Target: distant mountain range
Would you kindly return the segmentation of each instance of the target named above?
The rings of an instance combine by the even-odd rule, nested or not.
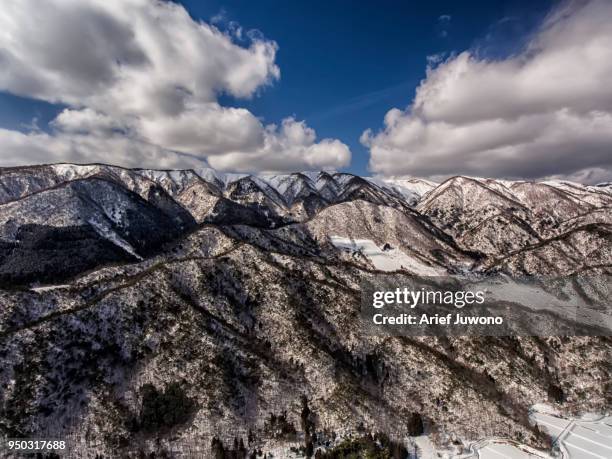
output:
[[[612,202],[612,185],[587,186],[566,182],[515,182],[454,177],[439,185],[426,180],[379,180],[342,173],[303,173],[255,176],[222,174],[210,169],[169,171],[129,169],[104,165],[59,165],[7,168],[0,170],[0,281],[14,285],[32,282],[57,282],[111,262],[141,260],[163,250],[162,245],[179,239],[205,223],[221,226],[241,225],[270,230],[305,230],[326,240],[332,235],[370,239],[380,245],[390,242],[427,265],[449,270],[466,269],[498,269],[529,274],[564,273],[607,265],[611,257],[609,240]]]
[[[76,457],[93,450],[113,457],[113,452],[192,451],[194,457],[211,457],[213,436],[231,450],[234,436],[244,441],[246,450],[281,451],[288,444],[333,448],[335,438],[380,431],[399,437],[424,431],[438,444],[461,450],[460,440],[478,440],[478,435],[503,436],[542,447],[545,438],[525,419],[530,405],[548,400],[569,411],[604,410],[612,407],[611,339],[606,337],[493,337],[417,338],[364,336],[357,323],[361,283],[381,273],[398,277],[463,274],[526,276],[608,275],[612,270],[612,184],[589,186],[560,181],[535,182],[453,177],[439,184],[420,179],[375,179],[343,173],[298,173],[283,175],[231,175],[209,169],[168,171],[124,168],[100,164],[86,165],[58,164],[0,169],[0,433],[10,437],[35,436],[72,437]],[[182,406],[183,417],[167,412],[169,406]]]

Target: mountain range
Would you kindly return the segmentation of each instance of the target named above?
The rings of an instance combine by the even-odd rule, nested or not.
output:
[[[307,455],[308,449],[332,452],[339,441],[369,432],[383,434],[392,441],[425,433],[437,445],[460,453],[467,443],[483,436],[506,437],[543,449],[548,439],[527,420],[530,405],[549,401],[568,413],[609,410],[612,405],[611,338],[603,336],[516,336],[398,337],[364,335],[358,320],[361,285],[383,274],[399,281],[416,276],[489,275],[550,277],[609,275],[612,270],[612,184],[589,186],[563,181],[512,181],[456,176],[438,184],[424,179],[384,179],[329,172],[258,175],[223,174],[213,170],[146,170],[103,165],[56,164],[0,169],[0,433],[8,437],[71,438],[74,457],[156,454],[183,457],[222,457],[223,451],[288,455],[287,444]]]

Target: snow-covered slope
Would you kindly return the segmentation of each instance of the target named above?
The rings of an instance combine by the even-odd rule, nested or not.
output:
[[[392,247],[388,245],[380,247],[371,240],[367,239],[353,239],[339,236],[331,235],[330,238],[332,244],[336,247],[354,254],[358,253],[366,257],[376,269],[383,271],[405,271],[422,276],[433,276],[445,274],[445,270],[433,267],[424,263],[416,257],[411,257],[400,250]]]
[[[544,449],[547,436],[528,421],[528,410],[533,404],[552,401],[560,412],[599,411],[610,407],[610,337],[378,336],[368,333],[359,316],[362,286],[383,278],[408,286],[416,275],[464,274],[478,278],[492,272],[539,276],[610,274],[612,263],[611,197],[603,188],[559,182],[538,183],[455,177],[439,185],[417,179],[380,181],[343,173],[303,173],[255,176],[222,174],[212,170],[157,171],[100,165],[63,165],[0,169],[0,437],[71,438],[74,457],[211,457],[211,445],[223,442],[226,451],[239,448],[241,438],[248,452],[299,454],[311,429],[313,446],[337,455],[372,447],[385,458],[415,444],[431,454],[441,444],[460,454],[469,454],[465,447],[485,438],[503,438]],[[541,314],[555,313],[549,301]],[[580,283],[581,294],[594,295]],[[527,291],[520,300],[536,298]]]
[[[27,222],[62,227],[85,224],[132,256],[142,256],[123,230],[124,222],[114,220],[108,209],[96,214],[102,202],[117,200],[116,191],[131,196],[128,201],[140,198],[140,205],[150,205],[170,217],[180,228],[178,235],[194,223],[236,224],[242,222],[251,225],[274,228],[298,222],[314,222],[308,226],[318,237],[337,236],[371,240],[380,246],[388,242],[406,253],[416,253],[428,263],[464,268],[475,263],[485,269],[530,269],[545,260],[567,267],[590,266],[585,256],[602,261],[607,257],[606,235],[612,224],[612,196],[607,191],[607,185],[586,186],[565,181],[529,182],[462,177],[454,177],[439,185],[426,180],[414,178],[362,178],[351,174],[320,172],[267,175],[225,174],[211,169],[187,170],[162,170],[130,169],[100,164],[84,165],[57,164],[51,165],[0,169],[0,204],[5,202],[2,234],[15,234],[19,226]],[[101,191],[101,195],[89,200],[73,190],[94,180],[114,187],[114,191]],[[426,239],[436,242],[421,248],[421,241],[412,243],[427,232]],[[415,231],[399,231],[397,221],[410,220],[406,227]],[[450,258],[439,261],[440,254],[450,254]],[[582,248],[583,243],[595,250]]]
[[[491,259],[485,265],[503,266],[513,271],[533,272],[531,267],[547,263],[554,269],[565,272],[596,265],[595,259],[602,249],[606,260],[609,245],[608,240],[612,226],[612,197],[592,187],[566,182],[543,182],[507,181],[461,177],[452,177],[430,192],[418,203],[416,209],[452,236],[462,248],[481,252]],[[590,263],[588,257],[594,258]]]
[[[425,179],[417,178],[388,178],[385,177],[381,178],[371,178],[369,179],[386,187],[393,188],[402,194],[410,202],[417,202],[430,191],[437,187],[437,183]]]
[[[153,253],[164,243],[190,230],[195,224],[190,214],[168,196],[161,188],[153,186],[149,191],[147,200],[125,188],[119,183],[95,176],[88,178],[75,179],[0,205],[0,279],[2,283],[11,282],[19,283],[39,277],[46,280],[60,279],[74,275],[110,261],[140,259]]]

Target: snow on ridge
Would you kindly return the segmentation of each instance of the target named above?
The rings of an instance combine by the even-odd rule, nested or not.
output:
[[[195,169],[195,173],[201,178],[206,181],[210,183],[222,183],[224,186],[226,182],[226,176],[222,173],[211,168],[199,168]]]
[[[392,186],[401,190],[399,191],[405,190],[409,193],[417,195],[421,197],[430,191],[436,188],[439,184],[432,181],[420,178],[410,178],[388,177],[373,177],[368,179],[379,181],[388,186]]]
[[[299,172],[299,174],[303,175],[309,179],[312,183],[316,183],[317,180],[322,171],[301,171],[303,172]]]
[[[84,176],[93,174],[101,166],[95,165],[84,165],[72,164],[60,163],[58,164],[53,164],[50,166],[56,175],[61,178],[65,180],[73,180]]]
[[[257,173],[252,174],[223,172],[209,167],[204,167],[192,169],[166,169],[144,168],[131,168],[101,163],[87,164],[65,163],[48,164],[57,174],[66,175],[72,174],[83,175],[104,167],[138,171],[146,171],[170,174],[179,173],[194,172],[205,180],[214,179],[226,184],[247,176],[266,177],[288,177],[299,174],[305,176],[315,184],[322,173],[327,173],[338,181],[343,182],[356,176],[361,177],[374,183],[380,182],[405,186],[414,191],[420,186],[432,189],[442,184],[420,177],[408,177],[404,178],[395,176],[383,177],[373,177],[359,176],[348,172],[320,171],[297,171],[283,174]],[[470,179],[485,183],[493,181],[506,186],[510,186],[516,183],[546,183],[552,185],[566,185],[582,187],[612,187],[612,182],[606,182],[590,185],[572,181],[559,179],[525,180],[513,180],[509,179],[463,175],[456,175],[455,177]]]
[[[179,188],[185,187],[193,178],[198,176],[193,170],[156,170],[144,169],[137,172],[139,175],[161,185],[168,184],[168,182],[173,186]]]
[[[311,177],[302,173],[292,173],[294,174],[272,175],[261,175],[257,177],[281,195],[288,204],[292,204],[296,197],[300,195],[303,190],[307,189],[311,191],[317,191],[316,183],[313,181]]]
[[[129,168],[100,164],[82,164],[59,163],[48,165],[60,180],[67,181],[88,177],[106,169],[129,173],[130,171],[155,182],[168,186],[182,188],[191,180],[194,175],[224,190],[231,184],[248,176],[258,183],[264,182],[267,188],[275,191],[289,204],[302,193],[304,186],[309,186],[316,191],[320,191],[331,186],[331,193],[335,194],[340,191],[355,177],[361,177],[350,173],[323,171],[304,171],[277,174],[263,173],[248,174],[223,172],[207,167],[192,169],[159,169]],[[378,176],[361,178],[396,196],[402,196],[411,206],[422,202],[435,192],[441,192],[451,183],[455,183],[453,179],[474,180],[508,197],[515,195],[513,187],[518,184],[541,183],[566,192],[599,193],[612,194],[612,185],[608,183],[593,185],[587,185],[560,179],[552,179],[531,181],[476,177],[464,175],[458,175],[439,184],[426,179],[415,177]]]
[[[402,185],[398,183],[375,177],[364,177],[366,180],[384,190],[389,190],[394,191],[400,195],[409,203],[413,205],[419,200],[422,194],[414,190]]]
[[[275,189],[279,193],[284,196],[286,195],[288,191],[294,187],[296,181],[299,180],[291,175],[261,175],[257,177],[263,181],[269,186]]]
[[[599,192],[609,193],[608,194],[612,195],[612,182],[599,183],[601,184],[591,185],[586,188],[590,191]]]
[[[581,184],[563,180],[547,180],[540,182],[542,183],[551,186],[561,188],[568,188],[568,187],[584,189],[586,186]]]
[[[344,186],[351,180],[356,176],[352,174],[346,173],[336,173],[332,175],[334,179],[339,185]]]
[[[265,196],[276,204],[280,207],[284,207],[286,203],[283,194],[279,193],[279,191],[259,176],[255,175],[248,176],[248,178],[252,181],[261,189]]]

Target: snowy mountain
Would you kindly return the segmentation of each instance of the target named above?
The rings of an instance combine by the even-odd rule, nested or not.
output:
[[[611,408],[610,337],[522,336],[385,337],[367,334],[358,321],[362,286],[384,276],[399,283],[421,276],[471,275],[594,276],[612,272],[612,194],[608,186],[587,186],[562,181],[533,182],[454,177],[440,184],[418,179],[381,179],[329,172],[258,176],[222,174],[210,169],[170,171],[119,168],[111,165],[58,165],[0,168],[0,436],[71,438],[74,457],[136,457],[153,452],[162,457],[246,457],[247,451],[277,452],[276,457],[294,457],[311,442],[315,448],[331,450],[352,438],[370,442],[372,448],[399,448],[397,441],[423,433],[438,446],[460,452],[480,435],[509,438],[539,448],[546,447],[546,436],[529,422],[530,405],[551,402],[562,413],[603,412]],[[222,444],[241,455],[218,456]],[[364,433],[380,433],[375,442]]]

